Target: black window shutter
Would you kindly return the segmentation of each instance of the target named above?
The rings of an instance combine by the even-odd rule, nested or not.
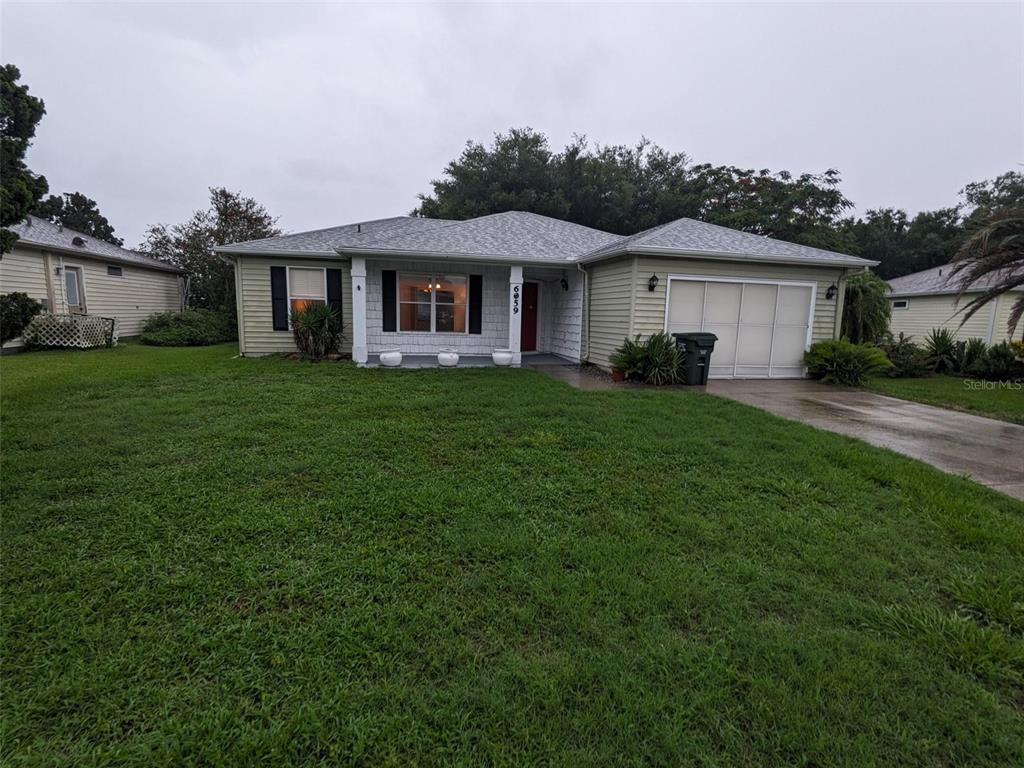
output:
[[[382,311],[383,311],[382,326],[384,332],[395,332],[397,328],[397,273],[393,270],[381,270],[383,304]]]
[[[327,305],[334,309],[337,314],[337,319],[340,323],[342,316],[342,271],[339,269],[326,269],[326,277]]]
[[[468,314],[469,312],[468,325],[470,334],[481,334],[482,330],[482,275],[469,275],[469,303]]]
[[[288,331],[288,304],[286,268],[281,266],[270,266],[271,276],[272,310],[272,326],[274,331]]]

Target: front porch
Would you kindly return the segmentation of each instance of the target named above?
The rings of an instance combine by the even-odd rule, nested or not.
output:
[[[527,354],[551,356],[555,364],[576,363],[580,361],[583,289],[582,275],[571,265],[506,264],[432,259],[425,257],[402,259],[353,256],[351,269],[352,355],[357,365],[378,367],[380,353],[397,349],[403,356],[402,367],[437,367],[437,352],[452,348],[460,354],[459,367],[491,366],[491,353],[498,349],[511,350],[514,368],[525,364]]]

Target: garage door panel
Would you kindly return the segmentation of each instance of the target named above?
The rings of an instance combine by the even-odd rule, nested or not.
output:
[[[703,315],[705,286],[704,282],[682,281],[673,281],[670,288],[669,329],[669,333],[678,333],[696,331],[700,330]]]
[[[761,365],[765,366],[769,365],[772,342],[772,326],[742,325],[739,330],[739,336],[736,359],[737,365]]]
[[[735,283],[724,283],[708,282],[704,317],[705,327],[711,324],[719,323],[736,324],[739,313],[742,285]]]
[[[804,354],[806,346],[806,327],[776,327],[772,354],[772,364],[773,374],[778,369],[794,367],[802,368]]]
[[[740,319],[741,323],[751,323],[771,326],[774,322],[778,287],[774,285],[756,284],[745,284],[743,288],[743,303]]]
[[[779,301],[777,323],[781,325],[802,325],[806,328],[808,323],[812,293],[809,287],[780,285],[780,296]]]

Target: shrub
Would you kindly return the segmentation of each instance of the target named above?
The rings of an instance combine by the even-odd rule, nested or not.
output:
[[[336,351],[341,335],[340,319],[336,310],[328,305],[318,304],[310,304],[303,309],[292,313],[291,322],[296,346],[303,357],[316,361],[321,360],[330,353]]]
[[[42,311],[42,304],[38,301],[21,292],[14,292],[0,296],[0,344],[10,341],[19,337],[33,318]]]
[[[805,363],[811,375],[827,383],[835,383],[850,386],[862,386],[870,377],[888,369],[892,364],[880,348],[869,344],[853,344],[845,339],[824,341],[814,344],[805,355]]]
[[[237,335],[233,318],[227,313],[204,309],[191,309],[179,312],[163,313],[150,316],[144,324],[141,339],[144,344],[159,346],[205,346],[235,340]]]
[[[680,370],[684,355],[678,348],[673,337],[666,333],[658,333],[649,337],[645,342],[641,342],[638,334],[633,341],[627,339],[610,357],[611,365],[624,373],[628,379],[659,386],[677,383],[680,379]]]
[[[901,332],[898,337],[887,336],[880,346],[892,364],[888,371],[889,377],[921,377],[929,372],[926,360],[926,353],[921,347],[912,341],[912,336],[907,336]]]
[[[612,353],[609,359],[611,366],[624,374],[627,379],[639,378],[643,372],[645,355],[645,345],[640,341],[640,337],[638,334],[633,340],[625,339],[622,345]]]
[[[928,367],[936,373],[948,373],[956,370],[960,356],[955,338],[952,332],[945,328],[939,328],[931,331],[926,341],[925,347]]]
[[[958,347],[957,372],[968,372],[973,366],[984,358],[988,350],[988,346],[985,341],[979,338],[971,338],[964,342],[959,342]]]
[[[1010,346],[1015,355],[1019,359],[1024,359],[1024,340],[1019,341],[1014,341],[1010,342]]]
[[[1005,342],[991,346],[968,370],[967,374],[994,381],[1006,381],[1024,378],[1024,363],[1018,360],[1014,351],[1010,344]]]

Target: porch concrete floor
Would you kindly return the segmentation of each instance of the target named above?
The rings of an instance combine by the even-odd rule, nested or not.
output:
[[[539,354],[525,353],[522,358],[522,367],[549,366],[568,366],[575,365],[569,360],[556,355],[543,353]],[[412,369],[441,367],[438,362],[436,355],[404,355],[400,368]],[[493,361],[490,355],[460,355],[457,368],[494,367]],[[364,366],[369,368],[380,367],[379,355],[371,354]]]

